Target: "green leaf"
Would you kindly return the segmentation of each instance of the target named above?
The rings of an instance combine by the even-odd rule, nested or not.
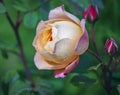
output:
[[[118,88],[114,87],[113,87],[111,91],[111,95],[120,95],[119,89],[119,85]]]
[[[112,76],[112,84],[111,82],[112,86],[118,86],[116,85],[120,84],[120,72],[114,72]]]
[[[99,8],[103,9],[104,7],[104,5],[102,0],[89,0],[91,4],[95,5]]]
[[[45,81],[47,80],[43,80],[39,79],[39,81],[36,81],[36,89],[35,87],[34,91],[40,93],[36,95],[55,95],[53,93],[53,89],[54,89],[51,83],[49,82],[47,81],[49,80]]]
[[[59,0],[59,2],[56,0],[51,0],[51,3],[50,1],[52,8],[51,9],[55,7],[56,6],[58,6],[62,4],[63,3],[62,0]]]
[[[21,0],[18,0],[14,1],[12,6],[14,6],[12,7],[19,11],[24,12],[28,11],[28,8],[24,6],[23,2]]]
[[[28,92],[32,91],[32,87],[31,89],[30,85],[28,81],[24,81],[19,80],[15,81],[10,84],[10,88],[9,95],[22,95],[20,94],[24,92],[24,91]]]
[[[30,86],[30,82],[26,80],[22,81],[19,77],[19,80],[18,77],[16,81],[16,77],[15,79],[13,79],[10,83],[9,95],[53,95],[53,90],[51,89],[53,89],[51,84],[47,81],[39,79],[39,81],[36,80],[35,82],[36,84],[34,89]]]
[[[9,89],[9,81],[8,83],[2,82],[1,85],[2,90],[4,94],[4,95],[8,95]]]
[[[53,89],[57,91],[59,91],[60,88],[61,90],[64,86],[64,84],[62,80],[55,80],[55,79],[51,81],[52,85],[53,85]]]
[[[4,92],[2,88],[2,82],[0,80],[0,95],[8,95],[5,93]]]
[[[23,22],[26,27],[31,28],[35,28],[38,20],[38,16],[36,12],[31,12],[27,13],[24,17],[24,22]]]
[[[70,0],[74,2],[75,2],[77,6],[79,6],[84,9],[88,7],[90,5],[89,0]]]
[[[69,2],[66,0],[62,0],[62,3],[63,1],[66,6],[65,7],[66,10],[70,10],[68,11],[70,12],[77,16],[81,15],[82,17],[83,10],[85,6],[83,3],[84,3],[84,1],[86,2],[86,0],[74,0],[70,0]]]
[[[48,12],[46,12],[42,7],[40,11],[39,9],[38,15],[38,19],[46,20],[48,17]],[[42,12],[42,16],[41,14]]]
[[[120,83],[117,88],[117,89],[119,93],[119,95],[120,95]]]
[[[47,2],[47,0],[39,0],[39,1],[41,4],[40,11],[42,9],[47,12],[49,12],[50,8],[51,10],[50,6],[50,2]],[[52,1],[51,0],[51,2],[52,2]],[[59,2],[60,2],[60,1],[59,0]],[[45,3],[46,2],[48,3]],[[43,4],[43,5],[42,6],[42,4]],[[47,6],[47,7],[46,8],[46,6]]]
[[[81,75],[77,75],[75,76],[71,79],[71,83],[76,86],[79,87],[79,86],[83,85],[87,86],[85,85],[90,85],[96,82],[96,80],[88,77],[86,76]]]
[[[4,75],[6,76],[3,77],[2,83],[2,87],[4,95],[8,95],[8,94],[10,87],[10,83],[14,82],[13,83],[19,78],[19,75],[15,73],[17,72],[12,71],[8,71],[10,72],[6,72],[8,73]]]
[[[0,14],[7,12],[6,11],[6,10],[5,6],[1,3],[0,4]]]
[[[3,58],[8,59],[8,54],[6,50],[5,49],[1,49],[1,56],[2,54]]]
[[[88,72],[88,69],[92,66],[94,66],[94,62],[95,58],[88,53],[84,53],[84,54],[80,56],[79,64],[78,65],[74,70],[73,72],[78,73],[79,72],[80,73],[84,73]],[[86,61],[86,59],[87,59],[87,60]]]
[[[92,66],[87,70],[92,70],[90,71],[94,70],[97,71],[98,69],[102,64],[100,63],[96,66]]]
[[[17,80],[19,77],[19,76],[16,71],[12,70],[8,71],[10,72],[6,72],[6,73],[3,77],[4,82],[6,83]]]

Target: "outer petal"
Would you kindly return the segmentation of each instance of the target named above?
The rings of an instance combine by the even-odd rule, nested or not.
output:
[[[36,29],[36,34],[38,34],[41,30],[42,29],[45,27],[45,21],[40,21]]]
[[[75,48],[76,53],[80,55],[81,54],[85,52],[88,48],[89,43],[88,34],[85,27],[85,19],[82,19],[81,21],[82,31],[83,29],[83,34],[81,38],[79,40]]]
[[[40,31],[44,28],[45,28],[46,25],[49,24],[53,23],[57,21],[61,21],[63,19],[55,20],[57,19],[54,19],[46,21],[41,20],[38,24],[36,30],[36,34],[40,33]]]
[[[32,44],[36,49],[37,50],[38,50],[37,48],[37,44],[36,46],[38,38],[40,32],[41,34],[42,30],[42,28],[43,30],[46,26],[58,21],[62,21],[62,19],[57,20],[55,19],[51,19],[53,20],[44,21],[40,21],[38,25],[37,24],[36,33],[34,40]]]
[[[45,58],[43,59],[56,63],[53,65],[57,65],[58,64],[64,66],[63,68],[64,68],[70,63],[74,60],[76,59],[77,55],[75,55],[74,48],[75,45],[73,44],[75,44],[73,40],[66,38],[61,40],[60,40],[56,43],[54,48],[53,53],[51,53],[45,50],[42,52],[41,52],[43,57]]]
[[[37,48],[36,44],[37,40],[36,42],[37,38],[38,33],[40,33],[40,32],[45,26],[45,21],[40,21],[36,29],[36,35],[32,44],[35,48]]]
[[[34,60],[35,64],[38,69],[48,69],[52,68],[52,65],[51,65],[44,60],[38,52],[35,54]]]
[[[82,27],[81,26],[76,24],[76,23],[69,21],[59,21],[52,24],[56,27],[57,27],[58,33],[58,39],[62,39],[67,38],[72,39],[78,41],[78,39],[82,36],[83,32],[82,31]]]
[[[79,57],[75,60],[64,69],[56,70],[54,75],[56,79],[57,78],[63,78],[69,73],[78,65],[79,61]]]
[[[64,19],[73,21],[77,23],[78,25],[80,22],[80,21],[77,17],[73,15],[68,12],[65,11],[64,6],[63,4],[62,6],[60,6],[50,11],[49,15],[49,19]]]
[[[61,60],[65,60],[67,58],[71,56],[73,56],[74,52],[74,45],[75,47],[74,43],[75,45],[74,41],[68,38],[65,38],[61,40],[56,43],[54,49],[53,53],[59,57],[60,57]]]
[[[37,52],[35,55],[34,60],[35,64],[38,69],[52,69],[50,70],[55,69],[60,69],[65,67],[67,65],[65,64],[56,64],[58,63],[55,64],[51,62],[47,61],[44,60],[41,55]]]
[[[57,20],[49,20],[47,21],[40,21],[36,29],[36,34],[34,40],[32,44],[36,49],[38,51],[37,41],[38,39],[39,33],[43,32],[42,29],[44,29],[47,25],[52,23],[56,21],[59,21]]]

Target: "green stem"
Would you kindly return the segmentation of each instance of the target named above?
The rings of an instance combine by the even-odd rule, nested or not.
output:
[[[97,54],[100,58],[100,56],[96,42],[96,40],[94,30],[94,23],[92,26],[91,32],[93,44],[95,48]]]
[[[112,89],[111,85],[112,73],[110,69],[106,66],[102,69],[103,74],[104,86],[105,89],[107,93],[107,95],[111,95],[111,89]]]
[[[89,48],[87,51],[92,55],[95,57],[96,57],[96,60],[97,58],[100,63],[104,62],[103,61],[101,57],[91,50]]]
[[[115,69],[120,69],[120,67],[117,67],[117,66],[120,61],[120,56],[114,60],[114,64],[112,70],[113,71],[117,70]]]

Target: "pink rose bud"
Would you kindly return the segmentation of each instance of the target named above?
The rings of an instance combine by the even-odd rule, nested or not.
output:
[[[110,55],[114,55],[118,50],[118,45],[116,41],[112,38],[108,39],[107,40],[105,46],[105,52],[109,54]]]
[[[98,16],[98,8],[92,5],[90,5],[83,13],[83,15],[86,20],[90,22],[95,22],[98,18],[99,14]]]

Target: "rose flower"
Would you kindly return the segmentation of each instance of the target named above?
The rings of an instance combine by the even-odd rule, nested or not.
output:
[[[79,62],[79,55],[83,54],[88,48],[89,42],[88,38],[88,34],[85,28],[85,21],[83,18],[81,21],[76,17],[73,15],[69,13],[64,10],[64,6],[60,6],[50,11],[49,16],[49,20],[47,21],[40,21],[37,27],[36,31],[36,35],[33,42],[33,46],[35,47],[36,51],[36,53],[34,59],[35,64],[38,69],[44,69],[55,70],[55,78],[63,78],[76,67]]]

